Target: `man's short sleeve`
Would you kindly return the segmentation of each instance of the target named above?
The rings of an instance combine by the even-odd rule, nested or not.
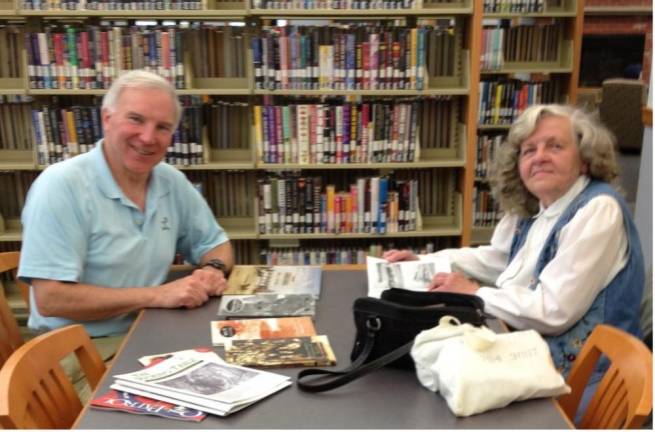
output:
[[[77,282],[82,274],[87,246],[86,230],[82,218],[81,200],[73,195],[69,176],[54,167],[46,170],[39,176],[30,189],[22,215],[23,233],[19,277],[31,284],[32,278]]]

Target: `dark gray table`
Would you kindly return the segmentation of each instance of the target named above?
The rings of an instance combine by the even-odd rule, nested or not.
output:
[[[423,388],[412,372],[387,368],[375,372],[341,388],[321,394],[310,394],[299,391],[295,384],[241,411],[224,418],[210,415],[201,423],[184,422],[164,419],[158,417],[97,410],[86,406],[75,427],[86,429],[168,429],[191,428],[226,429],[440,429],[444,428],[507,429],[561,429],[570,427],[551,398],[514,403],[505,408],[466,418],[457,418],[451,413],[442,397]],[[192,348],[198,346],[211,346],[209,321],[217,319],[218,298],[201,308],[193,310],[173,310],[155,309],[145,310],[135,325],[117,358],[96,391],[97,395],[105,393],[113,380],[112,375],[137,370],[140,366],[136,359],[141,356]],[[354,327],[351,309],[353,299],[366,293],[366,274],[362,271],[323,271],[322,292],[315,319],[318,333],[328,335],[338,359],[337,369],[347,366],[354,337]],[[295,377],[299,368],[274,369],[273,371]]]

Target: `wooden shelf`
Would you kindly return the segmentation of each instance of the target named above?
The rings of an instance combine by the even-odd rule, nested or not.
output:
[[[544,11],[546,12],[530,13],[506,13],[502,12],[494,13],[485,13],[484,18],[499,19],[524,18],[526,17],[539,18],[561,18],[576,17],[576,11]]]
[[[333,90],[329,89],[321,90],[271,90],[256,89],[252,92],[257,95],[303,96],[426,96],[449,95],[465,95],[469,93],[469,89],[464,87],[451,87],[449,88],[431,88],[420,90]]]
[[[190,19],[205,18],[210,19],[214,18],[242,20],[248,15],[247,11],[243,9],[239,10],[51,10],[47,11],[43,10],[31,10],[21,9],[16,13],[20,16],[34,16],[48,18],[64,18],[77,17],[81,18],[92,17],[144,18],[148,18],[152,19],[161,18]]]
[[[637,5],[633,6],[585,6],[584,11],[585,16],[590,15],[605,15],[609,16],[624,15],[652,15],[653,10],[652,6],[640,6]]]
[[[240,217],[222,217],[217,219],[219,223],[227,233],[231,240],[253,240],[258,238],[258,235],[255,230],[254,222],[254,218]],[[2,233],[0,233],[0,242],[17,242],[22,240],[22,229],[20,226],[20,221],[15,219],[6,220],[6,230]]]

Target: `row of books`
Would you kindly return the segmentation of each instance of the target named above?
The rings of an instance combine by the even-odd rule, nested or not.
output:
[[[425,75],[427,46],[430,39],[439,47],[444,45],[441,39],[447,40],[452,37],[450,32],[426,26],[410,27],[385,27],[352,24],[341,26],[295,26],[266,28],[252,38],[251,42],[255,72],[255,87],[259,89],[328,89],[343,90],[410,89],[421,90],[425,88],[427,79]],[[454,54],[454,48],[448,54],[441,52],[436,54],[435,61],[448,62]]]
[[[88,10],[94,11],[99,10],[103,11],[122,10],[200,10],[206,7],[205,1],[201,0],[115,0],[23,0],[21,3],[21,8],[27,10],[63,11],[70,10],[75,10],[79,11]]]
[[[490,13],[530,13],[543,12],[547,2],[548,6],[555,6],[561,4],[561,0],[537,0],[484,0],[483,7],[483,12]]]
[[[493,227],[499,222],[502,216],[502,212],[499,209],[497,202],[488,188],[483,188],[476,186],[474,188],[473,225],[477,227]]]
[[[393,245],[384,247],[382,244],[372,244],[367,247],[342,247],[320,248],[264,248],[260,253],[260,263],[268,265],[315,265],[338,264],[365,264],[367,256],[381,257],[385,250],[393,248]],[[435,251],[433,242],[428,242],[420,248],[411,248],[417,253],[431,253]]]
[[[415,101],[406,102],[397,100],[388,102],[299,105],[301,104],[254,106],[255,138],[260,160],[266,163],[322,163],[331,164],[381,162],[412,162],[419,159],[418,130],[418,119],[420,115],[420,104]]]
[[[234,78],[247,76],[246,68],[249,61],[247,57],[247,44],[244,35],[244,28],[230,25],[223,21],[191,23],[189,29],[184,32],[183,48],[185,52],[189,53],[193,70],[193,75],[197,78],[210,78],[215,77]]]
[[[32,125],[31,118],[30,103],[21,101],[13,102],[13,98],[6,98],[12,100],[7,102],[0,102],[0,150],[33,150],[32,139]]]
[[[254,137],[258,152],[258,160],[267,163],[327,163],[408,162],[419,160],[420,148],[449,148],[452,144],[452,129],[456,122],[459,100],[448,96],[411,98],[372,98],[360,103],[348,103],[339,97],[322,104],[257,105],[253,107]],[[30,113],[28,104],[0,103],[0,149],[32,150],[32,125],[38,133],[37,145],[56,146],[40,149],[43,164],[49,164],[90,149],[103,134],[99,126],[99,100],[83,105],[64,103],[52,99],[47,105],[45,118],[42,105]],[[184,109],[182,119],[166,158],[169,164],[190,165],[203,163],[203,136],[208,137],[208,146],[213,149],[249,149],[250,143],[249,104],[240,101],[185,95],[179,97]],[[72,117],[64,117],[71,110]]]
[[[44,105],[39,108],[31,110],[31,121],[37,152],[37,162],[41,165],[47,165],[61,161],[92,149],[97,141],[102,138],[101,119],[100,109],[98,105],[75,105],[67,107],[52,107],[48,105]],[[184,96],[180,98],[184,108],[179,126],[174,135],[165,158],[165,162],[181,165],[198,164],[203,163],[202,129],[203,123],[203,105],[192,105],[191,96]],[[17,117],[21,117],[22,111],[10,110]],[[0,125],[0,143],[2,140],[4,127]],[[19,131],[19,128],[6,128],[12,131]],[[31,141],[29,135],[23,138]],[[0,104],[0,114],[4,111]]]
[[[32,109],[32,121],[37,152],[37,164],[42,165],[52,164],[88,151],[94,147],[96,141],[102,137],[100,109],[98,106],[81,106],[77,105],[67,108],[50,108],[47,104],[38,109]]]
[[[199,0],[86,0],[22,0],[21,8],[27,10],[47,10],[51,11],[68,10],[207,10],[206,1]],[[416,0],[252,0],[250,7],[255,8],[280,10],[291,9],[308,10],[321,9],[350,10],[373,9],[414,9],[422,5],[424,1]],[[430,3],[442,4],[448,3],[448,0],[437,0]]]
[[[476,147],[476,157],[475,176],[481,178],[487,178],[490,174],[492,165],[495,159],[495,156],[506,138],[506,134],[497,134],[493,135],[483,134],[478,137]]]
[[[483,70],[494,70],[501,69],[506,62],[556,62],[559,58],[559,43],[563,29],[560,24],[529,24],[511,25],[509,20],[502,20],[502,26],[491,28],[487,27],[482,29],[481,60],[481,66]]]
[[[419,229],[418,181],[414,180],[404,181],[386,177],[359,178],[346,190],[340,191],[336,189],[334,184],[324,184],[321,177],[298,177],[287,178],[269,177],[258,181],[259,232],[263,234],[296,233],[370,233],[381,234],[397,232],[412,231]]]
[[[414,9],[418,5],[422,3],[420,0],[252,0],[251,4],[252,8],[259,9],[286,10],[286,9],[303,10],[313,10],[317,9],[334,10],[352,10],[385,9]]]
[[[251,109],[248,103],[239,101],[213,100],[212,102],[204,105],[204,109],[210,147],[217,150],[228,149],[246,149],[250,148],[250,135],[249,137],[250,126],[248,115]]]
[[[183,60],[182,34],[175,26],[152,29],[136,27],[80,26],[67,25],[62,27],[56,26],[49,27],[43,32],[25,33],[25,44],[27,53],[29,88],[42,89],[107,89],[122,70],[138,69],[145,68],[161,75],[168,79],[178,88],[186,88]]]
[[[22,37],[19,26],[9,25],[3,25],[0,29],[0,78],[21,78],[21,73],[22,45],[21,41]]]
[[[202,133],[204,122],[204,108],[199,97],[195,96],[182,96],[180,99],[183,109],[179,125],[174,134],[166,155],[165,160],[168,164],[187,165],[202,164],[204,161],[204,148],[202,142]]]
[[[186,171],[185,173],[188,179],[194,184],[198,184],[201,191],[213,213],[217,217],[220,225],[222,217],[240,217],[255,218],[254,209],[255,198],[256,199],[253,185],[256,183],[254,172],[250,171],[201,170],[199,171]]]
[[[22,208],[29,189],[31,185],[39,173],[38,171],[22,171],[18,172],[6,171],[0,171],[0,196],[3,196],[0,200],[0,214],[6,219],[20,219]],[[6,250],[19,250],[20,246],[15,248]],[[0,242],[1,245],[6,243]]]
[[[559,80],[541,81],[502,80],[498,81],[480,81],[479,108],[479,125],[509,125],[529,106],[536,104],[553,103],[557,101],[561,92]]]

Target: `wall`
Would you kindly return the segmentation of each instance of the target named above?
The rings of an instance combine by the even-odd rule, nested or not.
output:
[[[583,31],[584,34],[645,34],[645,43],[644,50],[642,79],[648,84],[651,73],[652,61],[652,14],[646,14],[640,13],[630,14],[626,12],[619,14],[615,13],[601,14],[586,12],[585,17]],[[612,8],[624,8],[628,11],[632,8],[637,9],[652,8],[652,0],[585,0],[585,6],[586,10],[590,8],[596,10],[603,7]]]

